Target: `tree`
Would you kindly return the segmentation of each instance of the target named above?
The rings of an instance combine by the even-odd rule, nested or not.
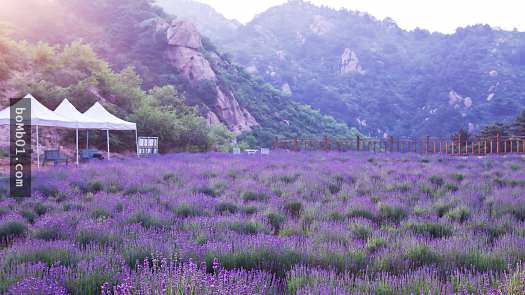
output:
[[[506,125],[501,123],[497,123],[485,127],[481,130],[479,135],[477,136],[480,138],[492,138],[498,136],[508,136],[509,134],[509,127]]]
[[[516,136],[525,136],[525,110],[521,112],[521,113],[515,120],[512,124],[511,127],[511,133]]]

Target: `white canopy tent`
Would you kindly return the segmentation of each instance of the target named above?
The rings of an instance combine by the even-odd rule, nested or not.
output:
[[[109,130],[124,130],[135,131],[137,150],[137,156],[138,154],[138,135],[136,125],[136,123],[129,122],[121,119],[115,116],[109,112],[97,101],[93,106],[88,109],[83,115],[89,119],[94,122],[100,122],[101,124],[98,129],[106,130],[107,142],[107,151],[108,159],[110,158],[109,135]]]
[[[39,131],[38,126],[59,127],[72,129],[76,129],[77,166],[79,162],[78,133],[78,129],[91,129],[106,130],[107,138],[107,145],[108,159],[110,158],[109,147],[109,130],[134,130],[136,137],[136,145],[137,143],[137,129],[135,123],[125,121],[115,116],[106,110],[100,103],[96,102],[89,110],[84,113],[79,112],[66,98],[53,112],[39,102],[29,93],[23,98],[29,98],[31,102],[31,125],[36,127],[37,159],[37,164],[40,168]],[[11,109],[8,107],[0,112],[0,125],[11,125]],[[16,103],[13,107],[17,107]]]
[[[23,98],[30,99],[31,107],[31,113],[30,122],[23,122],[29,124],[36,127],[37,158],[37,164],[40,168],[39,153],[39,126],[57,127],[70,128],[74,128],[75,124],[69,120],[57,114],[50,110],[35,99],[31,94],[28,94]],[[10,107],[8,107],[1,111],[0,112],[0,125],[11,125],[11,111]],[[17,105],[23,106],[21,102],[19,102],[11,107],[17,107]]]
[[[55,110],[54,112],[59,115],[67,119],[75,124],[76,130],[76,160],[77,166],[79,163],[79,144],[78,146],[79,138],[79,129],[96,129],[100,129],[105,127],[105,123],[95,121],[85,115],[76,109],[70,102],[66,97],[61,103]]]

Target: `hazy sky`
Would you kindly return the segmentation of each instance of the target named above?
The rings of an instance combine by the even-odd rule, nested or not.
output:
[[[365,11],[380,19],[391,16],[401,28],[410,29],[420,27],[433,31],[437,31],[449,33],[454,32],[457,27],[480,23],[487,24],[509,30],[516,28],[525,32],[525,0],[519,0],[311,0],[312,3],[338,8],[344,7],[353,10]],[[254,15],[263,11],[270,7],[286,2],[286,0],[197,0],[209,4],[222,14],[231,19],[236,19],[244,23],[250,21]]]

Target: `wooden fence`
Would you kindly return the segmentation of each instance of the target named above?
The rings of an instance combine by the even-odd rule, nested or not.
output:
[[[275,139],[273,143],[273,149],[284,149],[294,151],[341,151],[339,152],[354,151],[383,152],[410,153],[454,155],[460,156],[517,153],[525,154],[525,137],[504,137],[498,136],[487,138],[464,138],[458,137],[451,139],[446,139],[430,137],[415,139],[389,137],[385,139],[364,138],[358,137],[351,139],[334,139],[326,137],[320,140],[312,139]]]

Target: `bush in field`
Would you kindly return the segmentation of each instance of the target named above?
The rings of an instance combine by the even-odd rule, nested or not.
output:
[[[246,191],[247,192],[243,192],[241,196],[244,201],[256,201],[263,202],[267,200],[268,200],[269,196],[265,193],[264,192],[260,192]]]
[[[451,236],[452,232],[451,228],[447,225],[435,222],[409,222],[404,226],[409,230],[416,234],[425,235],[434,238],[442,238]]]
[[[279,231],[286,220],[286,217],[278,213],[272,212],[271,212],[266,215],[266,217],[269,223],[273,229],[275,234],[278,234]]]
[[[300,215],[303,208],[303,204],[301,202],[297,201],[289,201],[291,202],[287,202],[284,206],[284,210],[288,212],[291,215],[295,217],[301,216]]]
[[[239,209],[237,205],[231,202],[221,202],[215,206],[215,209],[217,212],[222,214],[227,212],[231,214],[235,214]]]

